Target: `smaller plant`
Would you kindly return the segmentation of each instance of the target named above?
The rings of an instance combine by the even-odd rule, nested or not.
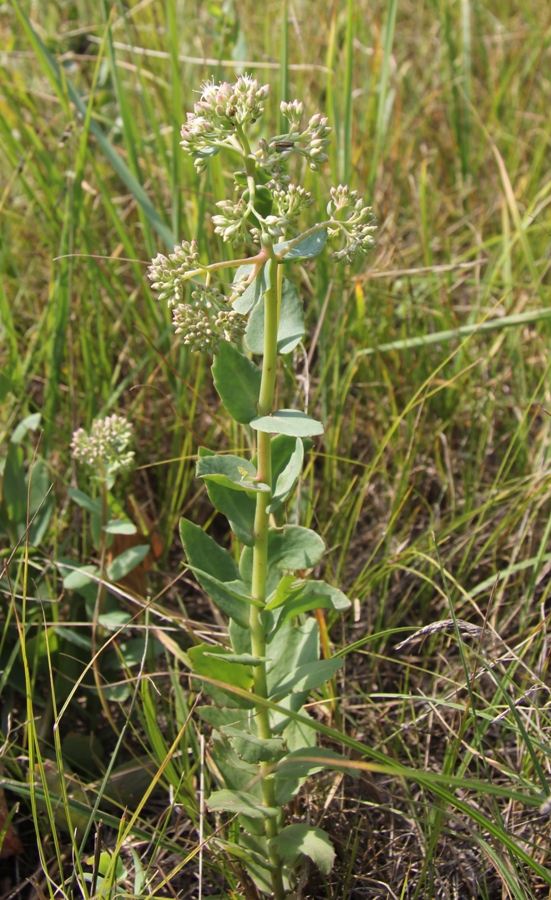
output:
[[[81,428],[74,432],[71,444],[73,457],[84,466],[91,477],[91,492],[70,488],[69,493],[72,500],[90,515],[90,532],[93,545],[98,557],[98,563],[75,566],[71,560],[60,559],[58,566],[63,576],[65,589],[74,591],[84,599],[87,615],[92,624],[92,656],[95,656],[97,646],[102,644],[105,631],[118,629],[132,618],[130,614],[120,609],[120,594],[114,594],[110,584],[120,582],[142,563],[151,550],[149,543],[137,539],[137,527],[130,519],[113,491],[117,478],[130,470],[134,463],[134,451],[129,449],[133,436],[133,427],[125,417],[114,415],[95,419],[89,432]],[[110,699],[123,699],[130,693],[127,685],[112,686],[104,684],[110,664],[114,665],[113,676],[118,676],[120,666],[115,653],[102,661],[102,678],[95,660],[93,667],[96,687],[105,712],[111,722],[111,716],[106,701]]]
[[[120,470],[128,468],[134,463],[134,451],[126,451],[133,434],[132,425],[124,418],[115,414],[109,417],[94,420],[89,434],[81,428],[74,432],[71,447],[74,458],[84,463],[94,470],[96,475],[100,480],[113,475]]]
[[[196,241],[183,241],[168,257],[157,255],[149,270],[153,287],[172,308],[176,330],[192,351],[206,351],[214,356],[212,370],[215,387],[229,415],[256,441],[250,457],[216,454],[200,447],[197,471],[215,508],[225,516],[242,548],[239,563],[198,526],[183,518],[180,530],[189,566],[208,595],[229,618],[228,643],[217,645],[203,643],[188,650],[193,673],[216,704],[199,708],[198,715],[215,730],[211,756],[217,788],[207,800],[211,812],[237,818],[238,827],[228,825],[222,845],[242,862],[259,890],[280,900],[293,890],[301,861],[308,856],[327,874],[333,865],[334,849],[328,834],[311,824],[286,822],[285,808],[311,773],[343,762],[341,755],[317,750],[315,724],[303,708],[311,690],[321,689],[343,664],[341,658],[320,658],[318,621],[307,613],[325,609],[337,616],[351,605],[341,590],[307,575],[323,558],[326,544],[313,530],[285,522],[285,506],[294,493],[312,437],[323,434],[323,425],[300,410],[274,408],[278,355],[289,355],[301,341],[305,332],[303,306],[294,283],[285,275],[289,262],[317,257],[328,240],[336,245],[333,259],[352,261],[373,247],[374,219],[370,208],[347,186],[331,188],[326,218],[301,231],[301,219],[313,200],[304,186],[292,182],[286,167],[293,156],[316,173],[327,160],[330,127],[319,112],[303,126],[303,104],[297,100],[280,105],[288,130],[251,148],[249,134],[263,114],[269,89],[245,74],[233,84],[208,82],[182,130],[182,148],[194,156],[196,170],[203,173],[210,159],[223,150],[237,162],[234,198],[221,201],[212,220],[215,232],[233,246],[246,245],[249,254],[238,260],[202,263]],[[229,283],[221,278],[230,268],[237,271]],[[249,356],[263,357],[261,368]]]

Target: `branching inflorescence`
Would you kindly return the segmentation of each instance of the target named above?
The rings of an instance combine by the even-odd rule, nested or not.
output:
[[[181,133],[183,149],[192,155],[199,174],[222,149],[241,165],[234,174],[236,195],[217,204],[212,226],[225,242],[246,248],[242,259],[202,263],[196,241],[182,242],[169,256],[157,255],[148,272],[154,289],[172,307],[176,330],[191,350],[213,354],[213,382],[228,413],[257,439],[253,459],[201,450],[196,468],[214,506],[225,515],[241,548],[239,562],[194,523],[182,518],[180,530],[188,562],[200,585],[228,618],[228,640],[222,645],[199,644],[187,652],[194,677],[216,705],[197,708],[200,717],[213,728],[212,776],[217,785],[206,801],[212,814],[237,816],[239,826],[229,832],[257,889],[280,900],[294,889],[299,862],[307,855],[326,873],[332,866],[335,850],[323,830],[304,823],[286,824],[285,808],[310,773],[339,765],[343,758],[317,749],[314,723],[303,707],[311,691],[322,687],[342,665],[341,658],[320,658],[318,620],[306,613],[324,609],[334,618],[351,606],[339,589],[307,575],[322,559],[326,544],[313,530],[285,523],[285,504],[292,498],[313,438],[323,432],[322,424],[299,410],[274,409],[277,356],[291,353],[304,336],[302,303],[294,284],[283,273],[288,262],[316,257],[328,241],[336,243],[332,259],[350,262],[365,255],[372,246],[375,222],[370,208],[347,186],[332,187],[325,219],[301,231],[300,219],[313,203],[308,191],[290,179],[287,167],[292,157],[316,173],[326,164],[330,130],[326,117],[316,113],[303,128],[303,104],[296,100],[280,104],[289,130],[270,139],[262,138],[252,151],[248,133],[264,113],[269,87],[244,74],[233,84],[207,82]],[[230,282],[221,280],[225,270],[237,270]],[[260,367],[251,357],[263,357]]]

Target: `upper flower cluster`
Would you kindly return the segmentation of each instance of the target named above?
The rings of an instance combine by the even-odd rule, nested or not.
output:
[[[173,317],[176,330],[192,350],[216,353],[222,341],[240,340],[245,328],[245,320],[231,306],[248,288],[268,258],[261,255],[279,239],[284,240],[297,233],[300,218],[312,201],[311,194],[300,185],[292,183],[287,171],[288,160],[293,154],[302,158],[313,171],[328,161],[327,151],[331,129],[326,118],[317,112],[303,127],[304,105],[299,99],[281,103],[281,111],[288,124],[287,131],[268,140],[260,139],[257,150],[251,151],[247,128],[263,114],[270,86],[260,85],[252,76],[242,75],[233,84],[205,82],[200,97],[182,129],[182,148],[195,156],[196,170],[203,171],[208,159],[226,147],[242,156],[243,168],[234,173],[236,193],[233,198],[219,201],[212,221],[215,231],[226,243],[263,246],[262,252],[252,251],[242,263],[248,263],[248,274],[239,276],[225,296],[209,283],[212,272],[235,265],[230,260],[210,266],[200,264],[197,241],[184,242],[167,256],[160,254],[153,260],[149,270],[152,287],[174,310]],[[365,254],[374,244],[372,233],[377,227],[372,211],[357,194],[346,186],[331,188],[331,198],[327,208],[328,220],[320,222],[307,231],[307,235],[326,229],[329,237],[338,241],[334,258],[350,261]],[[187,297],[186,284],[191,281],[192,294]]]
[[[112,475],[122,469],[130,467],[134,460],[134,452],[126,449],[132,438],[133,432],[132,426],[126,418],[115,414],[102,418],[98,418],[93,421],[90,433],[81,428],[74,432],[71,444],[72,454],[74,458],[100,471],[103,469],[103,476]]]
[[[264,112],[264,101],[269,95],[269,85],[259,86],[257,80],[247,75],[242,75],[233,85],[226,82],[217,85],[213,82],[205,82],[202,87],[201,99],[194,105],[194,113],[187,113],[187,120],[181,130],[181,145],[185,151],[196,157],[194,163],[199,172],[205,168],[207,158],[217,153],[221,144],[230,143],[237,129],[250,122],[254,123]]]

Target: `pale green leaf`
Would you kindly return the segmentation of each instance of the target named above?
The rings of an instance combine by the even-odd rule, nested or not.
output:
[[[290,241],[277,245],[276,249],[278,257],[281,262],[285,262],[295,260],[312,258],[318,255],[323,249],[327,241],[327,230],[324,228],[299,242],[291,249],[286,252],[285,251],[291,242]]]
[[[253,819],[276,818],[279,814],[279,810],[275,808],[266,807],[258,801],[255,796],[245,791],[232,791],[224,789],[212,793],[206,802],[211,811],[223,811],[235,814],[244,814]]]
[[[313,419],[302,412],[295,410],[283,409],[268,415],[259,417],[252,419],[249,423],[253,429],[267,433],[274,434],[283,434],[298,437],[304,437],[322,434],[324,430],[322,423]]]
[[[111,519],[103,528],[104,531],[110,534],[114,534],[133,535],[137,533],[137,528],[130,520],[120,519]]]
[[[226,583],[239,582],[239,568],[229,553],[221,547],[199,527],[183,518],[180,522],[180,534],[189,563],[197,572],[197,579],[205,591],[222,610],[244,628],[249,628],[249,605],[245,600],[236,598],[231,587],[227,587]],[[201,573],[211,578],[203,577]]]
[[[222,648],[207,644],[200,644],[189,649],[188,654],[192,662],[194,673],[206,676],[222,683],[247,690],[252,687],[254,679],[250,668],[225,659],[226,651]]]
[[[41,413],[35,413],[28,416],[21,421],[14,430],[10,439],[10,443],[18,445],[29,431],[34,431],[39,427],[41,420]]]
[[[256,505],[255,499],[243,491],[235,490],[234,486],[228,487],[207,477],[205,480],[210,501],[217,510],[226,516],[232,529],[239,540],[244,544],[250,547],[254,546],[254,524]]]
[[[83,492],[77,489],[69,488],[67,493],[76,504],[85,509],[92,514],[101,514],[102,507],[100,499],[93,499]]]
[[[256,469],[250,461],[231,455],[217,455],[202,456],[197,460],[196,473],[198,477],[207,478],[230,489],[241,491],[258,491],[265,492],[269,491],[269,486],[256,480],[257,473]]]
[[[321,829],[303,824],[294,824],[285,827],[277,836],[269,841],[269,845],[275,848],[283,858],[293,860],[300,854],[308,856],[320,869],[325,874],[329,874],[334,863],[335,853],[334,847],[327,834]]]
[[[235,347],[227,341],[222,341],[212,367],[212,371],[215,387],[226,410],[236,421],[242,424],[248,424],[252,418],[257,416],[257,409],[260,390],[261,372],[257,365],[246,357]]]
[[[278,683],[273,686],[270,692],[270,697],[283,697],[290,693],[295,693],[312,690],[320,686],[329,680],[343,664],[343,658],[330,658],[309,663],[300,666],[286,676]]]
[[[151,550],[149,544],[141,544],[126,550],[114,559],[107,569],[107,573],[111,581],[118,581],[139,565]]]
[[[247,314],[257,305],[270,286],[270,281],[269,272],[266,266],[263,266],[251,284],[246,289],[242,295],[233,302],[233,309],[241,314]],[[254,265],[250,264],[238,268],[235,278],[236,282],[240,278],[245,275],[249,276],[254,269]]]
[[[99,575],[99,568],[94,565],[88,565],[74,570],[64,577],[63,582],[64,588],[68,590],[77,590],[82,587],[98,579]]]
[[[277,510],[287,498],[293,489],[297,481],[302,469],[304,457],[304,448],[301,438],[296,438],[295,449],[286,466],[277,479],[272,500],[267,508],[267,512],[271,514]]]
[[[303,338],[305,330],[303,306],[295,286],[287,279],[283,279],[280,315],[277,337],[277,345],[278,353],[284,355],[291,352]],[[265,303],[260,303],[255,307],[250,316],[245,335],[246,345],[252,353],[260,355],[264,353],[264,333]]]

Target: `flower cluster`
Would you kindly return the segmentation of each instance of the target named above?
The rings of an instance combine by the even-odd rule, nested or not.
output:
[[[235,84],[207,82],[202,85],[201,99],[194,105],[194,113],[187,113],[187,120],[181,130],[181,145],[185,151],[195,156],[195,166],[198,172],[203,171],[208,157],[217,153],[221,144],[230,143],[237,128],[249,123],[254,123],[264,112],[263,104],[269,93],[269,85],[259,86],[257,80],[247,75],[239,76]]]
[[[209,352],[215,355],[222,341],[233,342],[242,337],[245,331],[246,322],[228,303],[226,297],[215,288],[209,285],[200,285],[191,293],[191,303],[177,305],[173,312],[173,320],[177,333],[182,334],[184,343],[194,352]]]
[[[303,211],[312,204],[312,198],[310,193],[300,186],[290,183],[286,189],[274,190],[273,195],[274,205],[280,216],[290,223],[299,218]]]
[[[333,255],[335,259],[345,259],[350,262],[357,256],[365,255],[374,245],[372,234],[377,229],[376,220],[372,213],[371,207],[365,206],[363,200],[358,195],[357,191],[350,191],[348,186],[340,185],[336,188],[331,188],[330,194],[331,198],[327,207],[327,212],[331,219],[332,225],[328,229],[329,238],[336,238],[340,236],[344,238],[344,246]]]
[[[169,307],[183,301],[186,277],[190,272],[197,269],[199,258],[197,242],[194,238],[191,242],[182,241],[181,246],[175,245],[173,254],[166,257],[159,253],[153,260],[148,272],[148,276],[152,282],[152,289],[159,291],[159,299],[167,301]]]
[[[131,466],[134,460],[134,452],[125,450],[132,439],[133,431],[132,426],[126,418],[114,414],[108,417],[95,419],[92,424],[90,434],[81,428],[74,432],[71,444],[72,454],[74,458],[99,471],[103,470],[103,475],[108,476]]]
[[[310,118],[307,128],[303,131],[299,131],[299,121],[303,111],[303,104],[296,100],[289,103],[282,102],[281,111],[288,120],[290,125],[289,131],[285,134],[275,136],[269,143],[264,140],[260,141],[256,156],[261,166],[270,171],[276,169],[295,152],[305,158],[310,168],[315,171],[319,170],[321,164],[328,161],[326,150],[330,143],[329,135],[331,131],[327,118],[318,113]]]
[[[231,242],[234,246],[246,239],[247,233],[247,224],[246,219],[249,212],[248,205],[242,197],[237,203],[233,203],[229,200],[221,201],[215,204],[221,211],[221,213],[212,217],[212,221],[215,226],[215,232],[219,234],[225,242]]]

